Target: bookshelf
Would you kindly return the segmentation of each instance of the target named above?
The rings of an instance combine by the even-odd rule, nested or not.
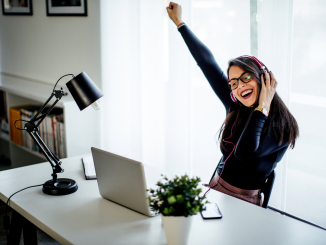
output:
[[[81,112],[72,97],[68,93],[68,96],[64,96],[57,104],[55,107],[62,108],[65,131],[65,149],[67,157],[88,154],[92,151],[89,149],[93,146],[100,147],[100,111],[95,111],[92,107],[88,107]],[[48,98],[53,90],[54,82],[53,85],[7,76],[1,74],[0,90],[5,93],[5,104],[7,117],[9,120],[9,108],[28,104],[32,105],[41,106]],[[47,161],[43,154],[31,150],[23,146],[16,144],[10,140],[0,135],[0,154],[4,155],[10,159],[12,168],[20,167],[38,163]]]

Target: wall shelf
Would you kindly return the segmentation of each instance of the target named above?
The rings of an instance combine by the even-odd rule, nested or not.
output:
[[[23,146],[21,146],[12,142],[10,143],[13,144],[17,147],[25,151],[38,157],[43,159],[44,161],[48,161],[47,160],[43,154],[35,151],[33,151]]]
[[[91,147],[100,147],[100,112],[93,110],[92,106],[81,111],[79,110],[71,95],[63,97],[55,106],[63,109],[63,113],[65,132],[65,142],[67,157],[87,154],[91,153]],[[1,74],[0,86],[0,90],[4,91],[6,96],[6,108],[7,118],[9,118],[9,108],[11,107],[29,104],[41,106],[48,98],[53,90],[53,86],[49,85],[41,84],[12,77],[5,76]],[[11,159],[11,167],[13,168],[47,161],[44,155],[38,152],[33,151],[23,146],[18,145],[5,138],[0,135],[0,154],[4,154]]]

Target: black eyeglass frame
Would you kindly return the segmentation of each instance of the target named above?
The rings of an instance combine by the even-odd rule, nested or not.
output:
[[[244,83],[249,83],[252,79],[252,78],[248,81],[246,82],[242,79],[240,78],[247,73],[248,73],[252,76],[254,76],[253,74],[247,71],[246,71],[242,73],[239,78],[233,78],[230,80],[229,80],[228,84],[231,90],[233,90],[237,89],[239,84],[239,80],[240,80]],[[237,83],[237,87],[236,87],[232,89],[231,82],[233,82],[235,79]]]

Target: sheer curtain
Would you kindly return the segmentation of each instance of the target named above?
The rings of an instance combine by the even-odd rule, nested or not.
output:
[[[133,0],[113,1],[101,0],[102,86],[104,95],[102,103],[102,145],[104,149],[142,162],[173,174],[186,174],[200,176],[204,182],[208,182],[221,156],[220,150],[215,137],[225,118],[225,109],[214,93],[190,54],[180,34],[168,16],[165,9],[168,4],[167,0]],[[325,97],[323,93],[323,65],[326,61],[320,44],[326,41],[323,27],[325,20],[325,2],[315,0],[312,6],[302,0],[253,0],[249,1],[235,0],[183,0],[178,2],[183,8],[183,19],[192,30],[211,50],[222,69],[226,72],[227,60],[245,54],[255,55],[273,71],[279,83],[277,90],[283,100],[298,121],[300,132],[300,137],[294,150],[289,150],[276,169],[276,180],[269,205],[310,221],[325,226],[325,215],[324,200],[326,173],[322,152],[325,148],[322,138],[325,134],[321,123],[325,117]],[[321,81],[320,87],[315,88],[315,81]]]
[[[142,162],[173,174],[181,174],[190,173],[190,106],[190,61],[188,52],[176,28],[168,18],[166,11],[167,1],[132,0],[124,1],[101,1],[102,65],[102,88],[105,95],[103,99],[102,122],[102,144],[104,148],[110,151]],[[184,8],[189,10],[184,13],[184,21],[190,23],[191,5],[190,1],[179,2]]]
[[[250,2],[238,0],[230,1],[226,0],[220,1],[211,1],[193,0],[192,7],[192,30],[197,36],[212,52],[217,62],[225,73],[227,70],[228,60],[246,54],[251,54],[250,49]],[[193,58],[189,56],[192,64],[191,69],[191,83],[192,91],[191,110],[192,156],[193,174],[201,176],[204,181],[209,181],[222,155],[220,151],[219,143],[217,134],[225,119],[226,113],[223,105],[213,91],[200,69],[195,62]]]
[[[277,90],[283,100],[299,124],[300,135],[293,150],[289,150],[276,169],[276,180],[271,199],[269,205],[326,228],[326,199],[324,194],[326,190],[326,169],[324,153],[326,149],[324,123],[326,116],[326,99],[325,94],[326,86],[324,80],[326,60],[326,49],[324,44],[326,40],[326,2],[319,0],[308,1],[300,0],[293,0],[279,1],[258,1],[257,9],[258,37],[258,55],[274,73],[279,83]]]
[[[290,96],[292,57],[292,0],[276,1],[268,0],[266,1],[258,1],[257,8],[258,40],[258,56],[270,70],[274,73],[278,83],[277,91],[280,96],[287,107],[291,110],[289,103]],[[276,171],[276,178],[273,189],[273,193],[270,200],[269,205],[276,208],[285,211],[286,195],[286,189],[288,157],[289,149],[280,163],[279,161]]]
[[[295,149],[289,152],[288,162],[285,211],[326,228],[326,162],[325,158],[326,142],[325,143],[326,134],[324,123],[326,120],[326,98],[325,94],[326,88],[325,76],[326,56],[325,58],[326,50],[325,46],[326,40],[326,2],[319,0],[309,1],[297,0],[293,0],[293,28],[291,85],[290,96],[290,108],[297,120],[300,127],[300,137]],[[314,85],[316,81],[318,85]]]
[[[173,174],[186,174],[200,176],[202,180],[208,182],[221,156],[220,150],[216,146],[215,135],[225,119],[225,109],[214,93],[193,59],[180,34],[168,16],[165,8],[169,1],[131,0],[129,1],[101,1],[102,59],[102,88],[105,95],[103,99],[102,122],[102,144],[105,149],[142,162]],[[250,4],[245,1],[194,1],[185,0],[177,2],[183,7],[183,20],[207,46],[211,49],[222,68],[226,68],[229,58],[250,53]]]

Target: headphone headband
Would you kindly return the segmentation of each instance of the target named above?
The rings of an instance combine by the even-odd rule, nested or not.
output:
[[[255,62],[259,65],[260,69],[265,70],[265,67],[256,57],[247,55],[241,55],[243,56],[239,56],[238,58],[243,57],[247,57],[252,59],[256,61]]]

